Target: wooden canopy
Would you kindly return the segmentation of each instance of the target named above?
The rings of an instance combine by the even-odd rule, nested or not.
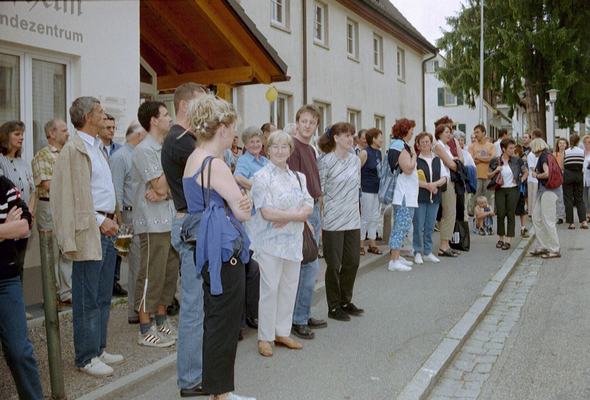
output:
[[[184,82],[191,81],[203,84],[239,85],[255,83],[268,83],[288,80],[287,67],[235,0],[141,0],[140,5],[140,51],[142,58],[157,72],[157,89],[161,91],[174,89]]]

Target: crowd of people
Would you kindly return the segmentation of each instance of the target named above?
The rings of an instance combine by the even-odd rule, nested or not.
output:
[[[279,131],[270,123],[236,132],[238,117],[233,105],[209,93],[205,86],[186,82],[174,92],[175,123],[164,103],[146,100],[138,109],[137,120],[128,126],[123,146],[113,141],[116,120],[105,112],[99,100],[93,97],[76,98],[68,112],[76,133],[69,135],[66,123],[55,118],[44,126],[48,144],[36,154],[31,167],[21,156],[26,129],[21,121],[8,121],[0,127],[0,246],[3,255],[0,266],[0,322],[11,329],[0,329],[4,350],[21,398],[38,399],[43,397],[36,361],[27,333],[22,284],[24,259],[33,219],[41,237],[41,253],[48,254],[55,271],[58,300],[72,303],[75,363],[78,370],[97,377],[110,375],[125,356],[108,352],[108,323],[112,295],[128,295],[128,323],[138,325],[137,344],[146,347],[177,347],[178,384],[182,398],[209,394],[214,399],[249,399],[234,394],[234,367],[237,345],[245,325],[258,330],[258,353],[271,358],[276,346],[299,351],[304,345],[296,339],[313,340],[318,329],[327,327],[327,321],[310,316],[312,299],[322,256],[325,260],[326,301],[329,319],[349,321],[365,312],[352,301],[361,255],[383,253],[378,244],[383,208],[393,206],[393,226],[388,241],[390,271],[411,271],[414,264],[439,263],[443,257],[458,257],[470,249],[462,244],[465,235],[492,235],[496,218],[497,249],[509,250],[516,234],[516,216],[520,217],[520,236],[529,237],[528,214],[539,244],[530,254],[548,259],[561,256],[556,226],[561,210],[569,229],[575,229],[574,207],[581,229],[588,229],[590,190],[590,136],[574,136],[559,140],[553,153],[537,129],[524,135],[520,144],[503,132],[494,144],[482,124],[474,128],[469,147],[448,116],[436,121],[433,132],[414,133],[416,122],[402,117],[392,126],[389,146],[384,153],[385,133],[376,128],[358,131],[349,122],[335,122],[313,142],[321,115],[313,105],[303,105],[296,114],[295,123]],[[118,233],[134,232],[126,259],[129,270],[127,292],[119,284],[121,258],[113,245]],[[178,299],[181,304],[178,327],[168,317],[168,308]],[[380,194],[386,181],[392,198],[385,205]],[[413,259],[403,258],[402,249],[409,239]],[[433,244],[434,230],[440,231],[438,247]],[[390,174],[396,179],[384,180],[384,174]]]

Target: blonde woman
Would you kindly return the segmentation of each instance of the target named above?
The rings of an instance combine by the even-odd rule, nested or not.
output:
[[[255,252],[254,257],[259,263],[260,271],[260,289],[258,331],[258,350],[261,355],[268,357],[273,355],[271,342],[284,346],[290,349],[301,349],[303,346],[290,337],[293,313],[299,280],[300,265],[302,260],[303,227],[313,210],[313,199],[308,193],[304,174],[290,170],[287,164],[287,160],[293,150],[293,138],[283,131],[275,131],[268,137],[267,148],[270,162],[254,176],[251,194],[257,211],[252,221],[248,223],[247,228],[252,241],[252,248]]]
[[[203,277],[204,307],[203,360],[203,390],[211,394],[213,400],[251,400],[231,393],[234,389],[234,368],[245,290],[245,264],[249,259],[249,241],[241,223],[250,219],[251,211],[251,202],[240,190],[232,175],[231,170],[223,160],[224,151],[232,146],[237,115],[232,105],[211,95],[204,95],[190,102],[188,114],[191,131],[197,135],[199,145],[187,160],[183,180],[183,187],[189,213],[202,215],[197,230],[196,267]]]

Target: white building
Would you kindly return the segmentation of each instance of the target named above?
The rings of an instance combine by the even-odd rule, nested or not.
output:
[[[268,87],[264,85],[241,87],[234,90],[234,100],[241,114],[244,125],[261,125],[269,120],[280,127],[294,120],[297,109],[305,103],[314,103],[321,109],[322,117],[318,131],[322,132],[327,125],[340,121],[351,121],[357,129],[375,127],[382,129],[387,137],[396,119],[406,117],[416,121],[417,129],[423,129],[422,64],[424,57],[434,53],[435,49],[401,14],[389,1],[377,0],[243,0],[239,3],[288,66],[289,81],[275,84],[279,94],[277,101],[269,105],[263,98]]]

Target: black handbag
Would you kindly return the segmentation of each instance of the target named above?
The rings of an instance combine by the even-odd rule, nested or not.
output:
[[[449,243],[450,247],[453,249],[463,251],[470,251],[470,236],[469,223],[466,221],[456,221],[455,224],[453,234]]]
[[[316,240],[307,222],[305,222],[303,232],[303,245],[302,249],[303,257],[302,264],[307,264],[314,261],[318,258],[319,254],[319,248]],[[297,179],[299,183],[300,188],[302,191],[302,184],[297,172],[294,172]]]

